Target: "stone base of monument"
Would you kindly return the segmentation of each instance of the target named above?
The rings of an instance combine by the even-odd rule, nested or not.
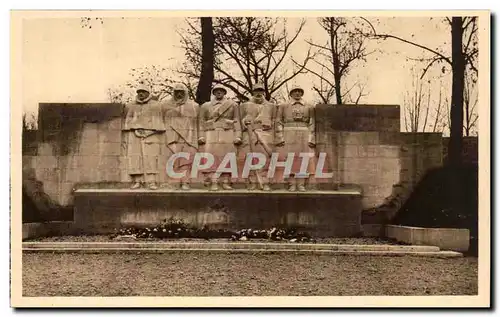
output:
[[[239,189],[230,191],[218,192],[196,189],[188,191],[161,189],[154,191],[142,189],[137,190],[125,189],[105,189],[79,188],[74,193],[74,221],[77,232],[87,234],[102,234],[111,233],[120,228],[131,226],[153,226],[169,219],[176,219],[198,228],[205,226],[212,229],[240,230],[244,228],[267,229],[274,227],[293,227],[307,232],[316,237],[345,237],[359,235],[361,231],[361,192],[353,190],[295,192],[276,190],[268,192]]]

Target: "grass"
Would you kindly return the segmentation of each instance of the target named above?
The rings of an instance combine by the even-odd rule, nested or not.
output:
[[[403,257],[336,256],[324,255],[270,254],[212,254],[194,252],[190,253],[151,254],[61,254],[31,253],[23,255],[23,296],[321,296],[392,295],[474,295],[478,292],[477,258],[470,257],[450,259]]]

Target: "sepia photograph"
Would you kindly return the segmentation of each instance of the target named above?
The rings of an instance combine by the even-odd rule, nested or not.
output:
[[[93,11],[11,11],[11,17],[11,306],[21,307],[490,307],[490,11]]]

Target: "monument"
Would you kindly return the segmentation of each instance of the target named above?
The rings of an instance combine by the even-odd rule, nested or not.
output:
[[[34,171],[33,177],[43,183],[44,192],[56,203],[65,208],[73,208],[74,227],[83,233],[107,233],[124,226],[149,226],[159,224],[163,219],[176,218],[199,227],[210,225],[233,230],[245,228],[268,229],[275,226],[302,228],[317,236],[351,236],[361,232],[361,210],[381,204],[391,194],[392,188],[404,176],[401,165],[411,161],[404,160],[399,129],[399,106],[345,105],[312,105],[305,101],[303,88],[293,87],[288,101],[277,105],[266,100],[264,86],[255,83],[251,100],[239,105],[227,98],[222,86],[214,86],[211,101],[200,106],[190,99],[185,85],[174,85],[171,98],[165,101],[156,101],[148,95],[149,87],[138,87],[137,99],[128,105],[112,104],[40,104],[39,131],[36,156],[22,158],[25,167]],[[203,176],[208,176],[210,182],[205,186]],[[271,173],[280,170],[284,177]],[[206,214],[216,212],[217,218]],[[206,207],[218,205],[217,210]],[[326,175],[320,183],[321,174]]]

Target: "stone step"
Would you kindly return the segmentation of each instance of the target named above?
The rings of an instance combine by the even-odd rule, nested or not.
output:
[[[316,244],[294,243],[278,243],[240,242],[229,242],[225,243],[217,242],[23,242],[23,249],[108,249],[106,250],[119,249],[148,250],[152,249],[167,250],[187,250],[191,249],[198,250],[204,249],[211,250],[275,250],[310,251],[328,251],[351,252],[439,252],[440,248],[433,246],[399,245],[360,245],[338,244]]]
[[[195,189],[188,191],[161,189],[157,190],[105,189],[87,188],[74,191],[74,223],[75,231],[84,234],[109,234],[120,228],[135,226],[156,226],[166,219],[177,219],[197,228],[208,227],[214,229],[236,230],[243,228],[253,228],[257,229],[277,227],[293,227],[317,237],[344,237],[355,236],[361,232],[362,195],[360,191],[346,190],[328,191],[289,192],[284,190],[268,191],[257,191],[239,190],[216,192]]]
[[[409,256],[426,257],[451,258],[462,257],[462,253],[451,251],[378,251],[354,250],[348,251],[334,250],[278,249],[246,249],[202,248],[178,248],[174,249],[162,248],[23,248],[23,252],[28,253],[48,252],[51,253],[84,253],[88,254],[103,253],[156,253],[189,252],[205,252],[234,253],[250,253],[254,254],[259,253],[263,254],[292,253],[299,255],[316,254],[316,255],[349,256]]]

